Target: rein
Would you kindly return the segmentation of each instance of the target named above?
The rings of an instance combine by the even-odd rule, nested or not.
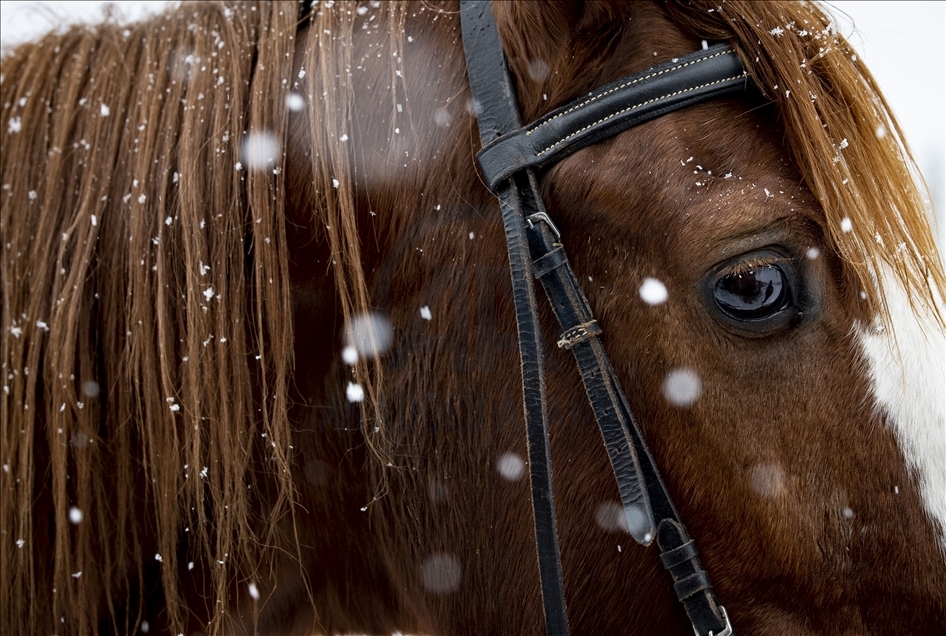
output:
[[[585,147],[674,110],[746,88],[747,74],[735,52],[728,45],[716,45],[607,85],[522,127],[513,80],[506,63],[489,0],[461,0],[461,28],[468,72],[482,145],[476,159],[487,187],[498,197],[507,241],[519,339],[534,521],[546,628],[549,635],[569,634],[556,520],[540,325],[532,277],[541,281],[562,330],[557,345],[573,352],[617,480],[628,529],[635,540],[645,546],[657,541],[663,566],[669,571],[677,597],[683,605],[697,636],[730,636],[734,633],[725,610],[716,598],[708,574],[702,568],[694,541],[690,538],[674,506],[598,336],[602,333],[566,256],[561,236],[545,209],[536,172]]]

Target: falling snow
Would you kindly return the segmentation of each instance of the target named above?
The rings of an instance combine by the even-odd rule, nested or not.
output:
[[[288,94],[286,98],[286,105],[289,110],[294,112],[298,112],[303,110],[304,106],[304,100],[302,96],[297,93],[292,92]]]
[[[644,279],[639,291],[641,299],[648,304],[652,306],[660,305],[668,300],[668,292],[664,284],[657,279],[648,277]]]
[[[547,79],[550,73],[549,65],[544,61],[540,59],[529,61],[528,70],[528,74],[531,80],[538,82],[542,82]]]
[[[598,506],[595,512],[595,520],[598,526],[607,532],[611,532],[626,531],[627,528],[625,518],[623,506],[617,502],[610,501],[602,503]]]
[[[359,403],[363,401],[365,396],[362,386],[356,383],[349,382],[346,391],[346,396],[349,402],[354,403]]]
[[[345,337],[347,346],[354,346],[359,356],[374,358],[382,354],[389,349],[393,340],[393,329],[388,319],[378,313],[369,313],[357,316],[352,319],[346,329]]]
[[[421,579],[426,591],[436,594],[447,594],[455,591],[459,588],[462,577],[462,567],[457,559],[452,555],[444,553],[434,553],[427,557],[421,565]]]
[[[452,118],[448,110],[445,107],[437,109],[434,113],[434,122],[436,126],[443,128],[448,127],[452,119]]]
[[[517,481],[522,478],[525,472],[525,463],[519,455],[510,452],[504,454],[499,457],[496,463],[496,469],[503,478],[509,481]]]
[[[784,471],[778,464],[772,463],[761,463],[755,465],[751,470],[749,482],[752,489],[759,497],[766,499],[770,499],[775,497],[782,493],[786,485],[786,476]]]
[[[679,368],[671,371],[666,377],[663,384],[663,393],[668,402],[680,408],[692,406],[698,399],[702,391],[702,383],[699,375],[691,368]]]
[[[429,306],[426,305],[420,308],[420,314],[423,319],[429,321],[433,318]]]
[[[247,135],[241,146],[241,159],[243,163],[250,170],[267,170],[273,167],[281,150],[281,145],[279,141],[272,133],[255,131]]]
[[[69,509],[69,519],[72,524],[77,525],[81,523],[83,519],[83,514],[82,510],[74,506]]]
[[[358,360],[358,353],[357,349],[353,346],[350,345],[343,348],[342,353],[342,358],[344,363],[350,366],[356,364]]]

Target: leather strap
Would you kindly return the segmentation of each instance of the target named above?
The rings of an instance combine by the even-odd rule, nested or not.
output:
[[[555,519],[539,323],[531,278],[525,274],[525,258],[531,259],[534,276],[542,282],[562,330],[559,345],[572,349],[614,469],[630,533],[645,546],[654,539],[655,520],[659,520],[657,539],[676,590],[698,636],[727,636],[733,633],[724,610],[717,601],[707,574],[701,567],[695,545],[689,538],[666,490],[599,338],[600,329],[570,266],[558,232],[544,208],[534,167],[548,165],[546,161],[517,163],[516,153],[504,149],[522,147],[521,139],[537,134],[550,161],[660,114],[719,94],[722,83],[728,91],[745,85],[741,64],[732,77],[692,78],[690,71],[710,62],[714,70],[719,59],[739,61],[728,49],[716,47],[615,83],[528,126],[521,127],[513,81],[507,69],[489,1],[461,0],[461,21],[468,71],[483,149],[478,157],[483,173],[496,157],[491,188],[499,199],[509,251],[523,370],[524,406],[529,444],[531,481],[544,609],[548,634],[568,634]],[[640,107],[640,95],[648,93],[647,103],[661,104],[643,119],[625,115]],[[583,117],[599,118],[603,111],[612,115],[582,126]],[[659,80],[662,91],[640,88]],[[689,93],[686,99],[674,99],[681,91]]]
[[[578,150],[612,136],[622,131],[688,105],[745,89],[747,75],[737,55],[728,45],[718,44],[607,85],[542,117],[529,125],[507,133],[485,145],[476,157],[484,178],[491,189],[514,173],[527,167],[538,168],[555,163]]]
[[[530,273],[531,261],[525,235],[525,218],[520,211],[534,204],[535,191],[531,188],[536,179],[531,170],[525,170],[498,185],[494,192],[499,197],[509,256],[519,341],[535,532],[546,629],[549,635],[566,636],[569,632],[558,541],[546,405],[541,335],[534,290]],[[514,86],[508,81],[497,82],[497,77],[508,77],[508,71],[489,2],[461,2],[461,26],[470,82],[483,145],[521,126]],[[488,102],[477,103],[477,97],[486,95]]]

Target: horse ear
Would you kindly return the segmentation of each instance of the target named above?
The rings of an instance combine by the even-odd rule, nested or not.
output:
[[[601,62],[612,50],[626,24],[627,3],[598,0],[554,0],[546,2],[492,2],[504,48],[511,70],[517,78],[520,106],[524,120],[533,119],[541,113],[569,100],[596,84]]]

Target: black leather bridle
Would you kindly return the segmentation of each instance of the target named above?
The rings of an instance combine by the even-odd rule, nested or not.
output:
[[[499,199],[509,255],[519,339],[534,521],[547,634],[561,635],[569,632],[559,551],[549,444],[541,335],[532,277],[541,281],[562,330],[557,346],[573,351],[615,474],[629,530],[635,540],[646,546],[657,539],[661,561],[671,574],[675,591],[698,636],[728,636],[734,634],[724,608],[719,604],[695,546],[673,505],[598,336],[602,333],[566,257],[560,234],[545,210],[536,173],[580,149],[682,107],[748,88],[747,72],[730,46],[715,45],[604,86],[522,127],[513,79],[508,70],[489,0],[461,0],[461,26],[469,80],[482,144],[477,160],[485,183]]]
[[[716,45],[606,85],[522,127],[514,84],[507,66],[489,0],[460,0],[462,34],[467,68],[482,145],[476,159],[487,187],[499,198],[509,254],[520,350],[532,496],[543,604],[548,635],[569,634],[557,534],[548,432],[541,335],[532,277],[541,280],[562,331],[557,346],[573,351],[615,474],[630,534],[645,547],[657,540],[661,562],[670,573],[675,593],[684,607],[697,636],[731,636],[735,633],[699,560],[698,553],[671,501],[598,336],[602,333],[568,261],[560,235],[544,207],[535,170],[554,164],[576,151],[669,112],[725,94],[744,91],[748,85],[747,74],[736,53],[727,45]],[[300,24],[311,15],[312,0],[300,0]]]

